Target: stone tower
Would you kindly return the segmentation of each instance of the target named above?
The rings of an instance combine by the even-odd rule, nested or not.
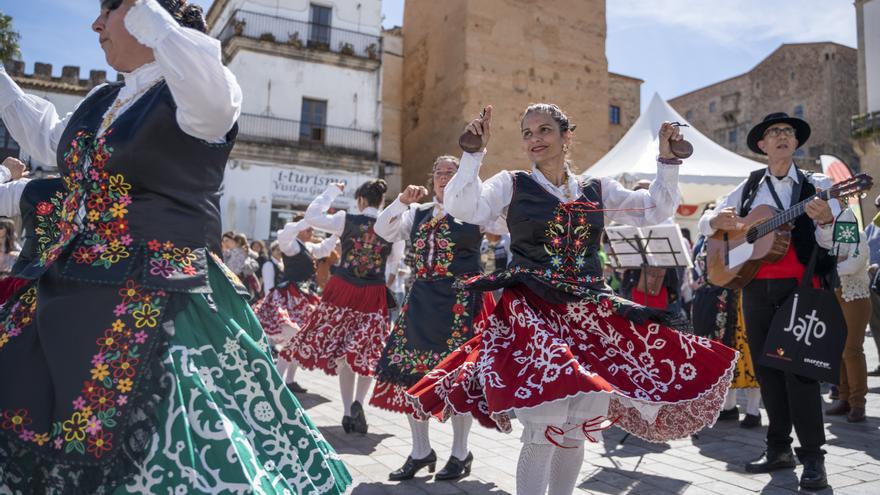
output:
[[[571,158],[576,170],[581,171],[601,157],[608,149],[608,104],[609,80],[605,50],[606,27],[605,0],[407,0],[404,13],[404,39],[403,184],[424,184],[434,157],[443,154],[460,155],[457,140],[466,122],[476,116],[486,104],[495,106],[493,136],[481,174],[484,179],[504,169],[530,168],[521,146],[520,127],[521,113],[530,102],[549,102],[559,104],[578,126]]]

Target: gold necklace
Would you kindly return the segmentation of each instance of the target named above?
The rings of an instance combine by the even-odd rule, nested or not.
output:
[[[106,114],[102,122],[101,129],[102,131],[107,129],[115,119],[117,114],[121,108],[153,87],[162,79],[159,78],[146,85],[141,89],[127,98],[121,99],[117,98]]]

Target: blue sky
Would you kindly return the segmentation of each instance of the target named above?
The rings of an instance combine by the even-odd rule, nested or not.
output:
[[[797,42],[832,41],[856,47],[855,11],[850,0],[607,0],[608,33],[606,51],[610,70],[644,79],[642,99],[644,106],[656,90],[667,99],[747,71],[783,43]],[[88,28],[98,9],[99,0],[0,0],[0,11],[13,16],[15,28],[21,33],[22,54],[30,72],[35,61],[52,63],[57,76],[62,65],[79,65],[84,76],[91,69],[108,69],[97,41],[97,36]],[[385,27],[402,24],[404,0],[383,0],[383,10]],[[213,0],[192,0],[206,8]]]

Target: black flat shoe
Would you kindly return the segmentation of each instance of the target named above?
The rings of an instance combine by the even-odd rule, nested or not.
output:
[[[352,432],[353,430],[353,424],[352,417],[350,416],[344,415],[342,421],[342,426],[345,433],[348,434]]]
[[[760,414],[754,415],[747,413],[744,417],[740,422],[740,427],[745,428],[753,428],[761,426],[761,418]]]
[[[287,386],[290,391],[294,393],[306,393],[308,389],[306,389],[294,381],[295,382],[288,383]]]
[[[772,452],[768,450],[763,453],[759,458],[754,461],[750,462],[745,465],[745,471],[749,473],[765,473],[782,469],[793,469],[796,464],[792,451],[784,452]]]
[[[468,476],[470,473],[473,460],[473,455],[469,452],[467,456],[464,460],[460,460],[452,455],[446,464],[435,476],[435,480],[453,480]]]
[[[352,431],[365,435],[368,431],[368,426],[362,405],[357,400],[351,405],[352,417],[351,415],[352,423]]]
[[[739,419],[739,411],[737,406],[734,406],[733,408],[721,411],[718,417],[718,421],[735,420]]]
[[[799,486],[804,489],[811,490],[820,490],[826,488],[828,485],[826,472],[824,464],[824,459],[820,458],[803,459],[803,471],[800,479]]]
[[[432,449],[429,455],[421,459],[414,459],[409,455],[404,465],[397,470],[389,474],[389,481],[399,481],[412,479],[423,467],[427,466],[429,473],[434,473],[437,459],[435,451]]]

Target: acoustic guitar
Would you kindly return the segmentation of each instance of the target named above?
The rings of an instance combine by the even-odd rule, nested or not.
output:
[[[739,221],[745,226],[740,230],[732,231],[719,230],[707,240],[707,275],[709,282],[714,285],[731,289],[740,289],[747,285],[754,277],[763,263],[773,263],[782,259],[788,250],[791,238],[791,223],[805,212],[805,205],[816,197],[825,200],[848,197],[871,188],[873,184],[872,178],[865,173],[838,183],[829,189],[818,193],[782,211],[768,205],[760,205],[752,209],[748,215]]]

